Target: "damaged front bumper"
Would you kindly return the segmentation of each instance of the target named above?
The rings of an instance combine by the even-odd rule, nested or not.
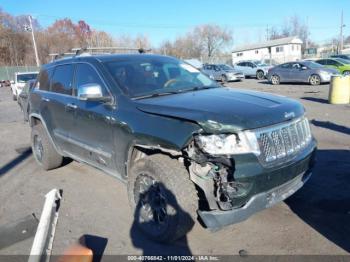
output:
[[[221,227],[240,222],[246,219],[252,215],[262,210],[270,207],[277,203],[281,202],[293,194],[304,185],[311,175],[311,171],[309,170],[299,175],[292,180],[267,192],[264,192],[253,196],[243,207],[227,211],[216,210],[208,211],[198,211],[199,216],[200,216],[204,223],[208,228],[216,229],[220,229]]]

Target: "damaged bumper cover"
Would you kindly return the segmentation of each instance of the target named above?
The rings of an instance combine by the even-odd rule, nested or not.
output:
[[[216,210],[210,211],[198,211],[199,215],[207,227],[213,229],[220,229],[221,227],[236,223],[243,221],[252,215],[262,210],[270,207],[284,200],[293,194],[303,186],[311,176],[311,172],[312,171],[308,170],[299,175],[292,180],[284,184],[274,188],[267,192],[260,193],[252,197],[243,207],[227,211]]]

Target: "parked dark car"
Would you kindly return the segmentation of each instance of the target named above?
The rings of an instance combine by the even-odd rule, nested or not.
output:
[[[29,96],[29,92],[32,87],[33,89],[34,83],[35,85],[36,80],[30,80],[28,81],[27,81],[24,87],[18,97],[17,101],[20,107],[22,112],[23,112],[23,116],[25,121],[28,121],[29,113],[29,102],[28,100]]]
[[[318,85],[322,83],[330,82],[332,75],[338,75],[339,71],[335,69],[326,68],[320,64],[310,61],[301,61],[299,62],[291,62],[282,64],[275,67],[269,70],[267,78],[268,78],[269,82],[275,85],[285,82],[309,83],[312,85]]]
[[[339,58],[343,59],[350,60],[350,55],[340,54],[336,55],[332,55],[329,57],[334,58]]]
[[[206,227],[215,229],[244,220],[255,213],[282,201],[303,186],[311,174],[316,147],[303,106],[295,100],[263,93],[222,87],[193,67],[174,58],[149,54],[132,55],[118,55],[78,56],[55,61],[42,67],[37,83],[30,93],[30,117],[32,151],[37,163],[45,170],[56,168],[62,164],[63,157],[69,157],[88,164],[124,181],[127,185],[129,200],[135,216],[135,221],[142,231],[156,241],[167,242],[180,238],[190,230],[199,215]]]

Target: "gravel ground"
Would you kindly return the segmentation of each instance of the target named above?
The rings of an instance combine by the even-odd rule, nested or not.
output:
[[[45,194],[53,188],[63,189],[63,195],[53,249],[53,254],[61,254],[66,247],[83,235],[98,236],[103,244],[104,254],[190,254],[237,255],[241,249],[249,254],[278,255],[311,255],[315,254],[342,255],[350,254],[350,105],[331,105],[327,103],[328,85],[313,87],[306,85],[288,85],[272,86],[263,81],[248,79],[241,82],[227,84],[233,88],[241,88],[269,92],[294,98],[300,101],[305,106],[315,136],[318,141],[318,161],[312,178],[303,188],[285,202],[263,211],[243,222],[213,233],[203,228],[197,223],[191,232],[184,238],[171,245],[163,245],[148,241],[133,225],[133,216],[128,204],[125,186],[117,180],[91,167],[74,161],[58,169],[47,172],[41,171],[32,157],[29,147],[30,128],[23,120],[22,115],[16,102],[12,101],[10,88],[0,88],[0,230],[11,223],[16,223],[34,212],[36,217],[40,217]],[[29,254],[33,236],[18,242],[18,231],[7,237],[13,244],[1,249],[0,254]]]

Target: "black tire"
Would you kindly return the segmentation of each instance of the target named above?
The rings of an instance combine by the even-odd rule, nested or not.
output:
[[[309,79],[309,81],[310,85],[314,86],[322,84],[321,83],[321,79],[319,75],[313,74],[315,75],[311,75]]]
[[[33,154],[35,159],[40,166],[45,170],[50,170],[58,167],[62,165],[63,158],[55,149],[50,140],[47,133],[42,124],[38,124],[32,127],[31,138],[31,145]]]
[[[256,78],[259,80],[263,80],[265,77],[265,75],[263,71],[262,70],[258,70],[256,74]]]
[[[223,83],[227,83],[228,81],[228,79],[226,75],[222,75],[221,78],[221,82]]]
[[[344,71],[343,73],[343,76],[350,76],[350,71],[346,70],[348,71]]]
[[[188,172],[185,167],[176,160],[164,155],[158,154],[140,159],[133,164],[128,175],[128,195],[130,204],[134,212],[134,222],[140,230],[150,238],[156,241],[169,243],[186,235],[192,228],[195,222],[197,216],[196,211],[198,207],[198,196],[194,184],[190,181]],[[145,214],[149,221],[144,220]],[[153,181],[148,183],[144,181]]]
[[[279,85],[280,83],[280,77],[277,75],[272,75],[270,79],[271,84],[274,85]]]

